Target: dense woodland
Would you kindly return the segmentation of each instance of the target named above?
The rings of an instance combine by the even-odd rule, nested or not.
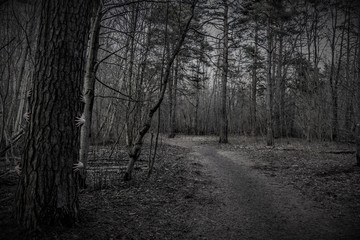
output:
[[[266,136],[266,144],[272,146],[276,138],[303,138],[310,142],[316,140],[358,143],[357,159],[360,165],[360,3],[355,0],[333,0],[329,1],[311,0],[183,0],[179,1],[165,0],[146,1],[124,0],[108,0],[78,1],[59,0],[49,1],[1,0],[0,8],[0,161],[11,161],[20,177],[16,198],[16,216],[20,224],[32,230],[47,222],[73,224],[78,219],[78,185],[84,185],[89,146],[110,143],[128,146],[129,161],[124,179],[131,180],[134,163],[138,160],[146,135],[154,139],[154,152],[160,133],[172,138],[177,134],[206,135],[219,135],[219,143],[228,143],[228,135]]]

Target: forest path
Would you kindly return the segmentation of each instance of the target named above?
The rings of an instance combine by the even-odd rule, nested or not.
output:
[[[170,144],[188,148],[191,152],[188,157],[204,166],[204,172],[212,178],[215,188],[203,189],[204,193],[216,198],[217,203],[216,207],[203,204],[194,212],[193,219],[196,224],[196,234],[199,239],[322,239],[354,239],[351,235],[351,230],[337,219],[333,219],[329,213],[319,207],[316,203],[306,199],[297,191],[284,183],[280,183],[259,173],[256,169],[252,168],[253,164],[245,153],[218,150],[212,145],[205,144],[200,141],[193,141],[189,138],[177,138],[166,141]]]

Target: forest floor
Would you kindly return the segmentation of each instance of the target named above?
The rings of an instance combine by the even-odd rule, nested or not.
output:
[[[97,146],[92,149],[90,162],[89,187],[80,193],[81,219],[79,225],[73,228],[62,229],[50,228],[41,234],[39,239],[360,239],[360,168],[355,166],[353,146],[345,144],[322,142],[307,142],[295,139],[278,140],[273,148],[266,147],[262,138],[230,137],[230,144],[217,144],[217,137],[178,136],[174,140],[163,137],[158,153],[153,174],[147,179],[149,147],[146,143],[142,156],[135,169],[134,180],[125,183],[121,180],[124,166],[127,158],[125,149],[110,146]],[[14,222],[12,210],[17,179],[12,172],[0,176],[0,239],[23,239],[23,233]]]

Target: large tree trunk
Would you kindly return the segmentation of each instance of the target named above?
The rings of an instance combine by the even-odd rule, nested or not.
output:
[[[16,217],[18,222],[28,229],[36,229],[41,226],[50,224],[63,225],[73,225],[78,218],[79,207],[78,200],[78,185],[72,169],[74,164],[78,162],[80,129],[75,124],[75,120],[81,113],[80,96],[83,78],[84,64],[84,55],[90,17],[89,10],[89,2],[82,0],[73,1],[63,0],[44,1],[41,6],[41,26],[38,42],[33,80],[33,94],[31,100],[31,116],[29,129],[27,136],[24,154],[21,162],[22,171],[16,195]]]
[[[222,65],[223,70],[222,74],[221,91],[221,109],[220,126],[219,139],[219,143],[227,143],[228,141],[228,129],[227,108],[227,88],[228,66],[228,37],[229,39],[228,32],[228,5],[227,0],[223,0],[224,6],[224,11],[223,16],[224,26],[223,24],[224,30],[223,55],[223,67]]]

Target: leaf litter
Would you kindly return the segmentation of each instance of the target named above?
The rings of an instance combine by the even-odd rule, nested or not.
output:
[[[214,203],[210,197],[200,190],[211,184],[211,179],[201,173],[202,165],[185,158],[188,150],[179,147],[162,144],[159,149],[153,173],[149,179],[146,178],[148,169],[147,164],[149,146],[146,145],[135,170],[134,179],[129,182],[122,182],[123,171],[104,171],[96,175],[89,174],[89,185],[87,189],[80,191],[80,221],[77,227],[69,228],[49,228],[44,232],[40,234],[38,239],[192,239],[194,220],[191,216],[197,205]],[[1,183],[0,211],[2,218],[0,222],[1,233],[0,239],[22,239],[22,231],[16,224],[12,214],[12,204],[17,181],[6,187]],[[122,166],[126,165],[127,153],[126,149],[117,149],[109,160],[110,146],[92,147],[90,154],[89,166],[101,168],[111,166]]]

